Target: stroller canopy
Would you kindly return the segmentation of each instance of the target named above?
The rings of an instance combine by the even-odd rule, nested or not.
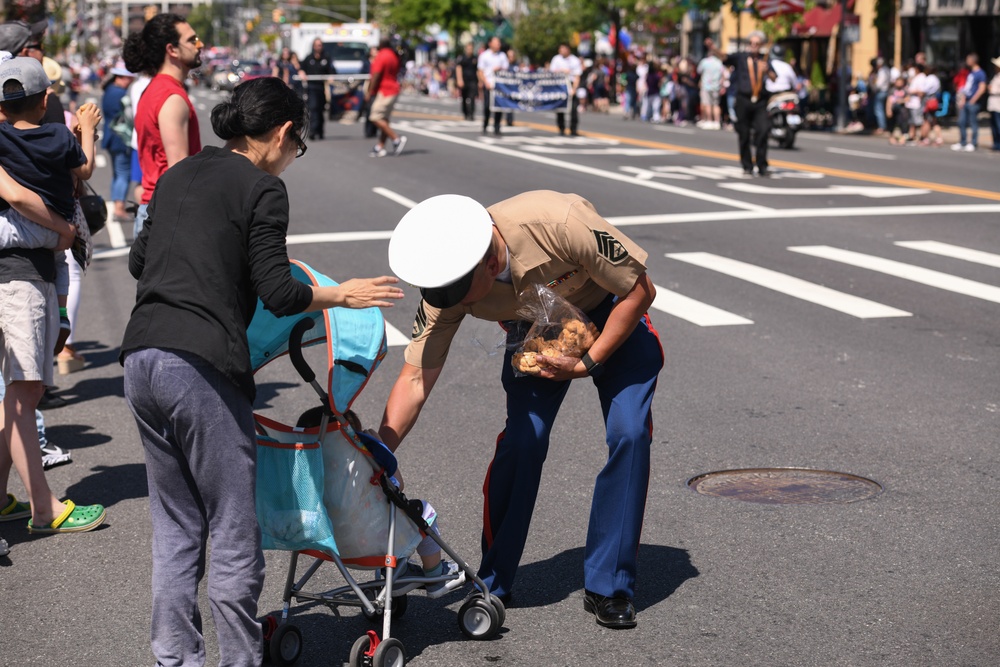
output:
[[[359,309],[335,308],[285,317],[278,317],[267,311],[258,298],[256,311],[247,332],[252,366],[254,373],[270,362],[288,353],[289,334],[300,319],[313,319],[317,324],[304,335],[303,347],[326,343],[327,358],[326,385],[333,410],[341,415],[347,411],[387,352],[383,315],[378,308]],[[290,260],[292,276],[307,285],[318,286],[335,286],[339,284],[301,261]],[[317,373],[317,378],[321,378],[323,373]]]

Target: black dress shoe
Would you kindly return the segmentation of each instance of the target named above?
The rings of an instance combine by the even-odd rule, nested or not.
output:
[[[584,607],[586,611],[594,614],[599,625],[614,629],[623,629],[634,628],[637,624],[635,609],[631,600],[624,597],[607,597],[585,590]]]
[[[37,407],[40,410],[45,410],[63,407],[63,406],[67,405],[67,400],[54,394],[51,388],[46,387]]]

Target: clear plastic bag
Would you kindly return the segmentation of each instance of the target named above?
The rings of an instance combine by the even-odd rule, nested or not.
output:
[[[520,300],[524,305],[517,313],[525,319],[533,322],[522,341],[515,348],[512,363],[516,376],[537,375],[541,369],[537,362],[537,356],[558,357],[563,356],[581,358],[590,348],[599,335],[599,330],[582,311],[552,290],[542,285],[533,285],[520,294]]]

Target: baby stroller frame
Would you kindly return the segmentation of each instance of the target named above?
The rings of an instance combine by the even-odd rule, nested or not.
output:
[[[289,620],[292,600],[318,602],[336,612],[339,606],[358,607],[369,621],[382,620],[382,634],[371,629],[351,646],[350,667],[403,667],[407,658],[401,641],[391,636],[391,620],[403,615],[408,607],[406,594],[392,596],[401,587],[453,581],[473,581],[479,590],[468,598],[457,613],[460,629],[469,639],[485,640],[496,636],[504,623],[505,611],[502,602],[494,595],[490,595],[484,583],[470,566],[433,530],[423,515],[423,502],[411,500],[392,482],[397,466],[395,456],[380,440],[362,431],[357,419],[349,409],[338,409],[338,400],[321,385],[302,354],[303,337],[314,325],[313,317],[307,315],[296,321],[287,338],[287,352],[296,371],[318,394],[322,410],[317,438],[341,429],[356,446],[362,446],[374,471],[370,482],[381,488],[388,510],[388,533],[385,556],[361,563],[345,561],[335,549],[292,551],[283,592],[281,617],[268,616],[264,619],[265,657],[278,665],[293,665],[300,655],[303,643],[301,632]],[[460,573],[435,577],[400,576],[394,568],[407,562],[396,557],[397,539],[397,508],[424,535],[429,536],[460,568]],[[325,561],[332,561],[347,584],[324,592],[309,592],[303,589]],[[360,583],[349,572],[347,564],[358,564],[375,570],[375,579]],[[347,360],[333,360],[330,346],[330,369],[336,364],[362,374],[366,383],[369,370]],[[296,574],[300,553],[315,559],[297,580]],[[255,414],[260,431],[281,426]],[[265,364],[283,353],[280,349],[263,353]],[[317,282],[317,275],[307,266],[294,262],[304,270],[307,278]],[[311,338],[307,344],[316,344],[326,338]],[[327,318],[339,315],[332,309],[324,314]],[[384,334],[384,326],[378,313],[379,323]],[[327,337],[331,336],[329,319]]]

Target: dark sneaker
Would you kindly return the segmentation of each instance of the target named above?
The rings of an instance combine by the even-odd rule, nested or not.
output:
[[[47,441],[46,443],[41,445],[43,469],[48,469],[58,465],[69,463],[71,462],[71,453],[67,450]]]
[[[400,155],[403,151],[405,147],[407,141],[407,137],[405,135],[401,135],[397,140],[393,142],[393,155],[396,156]]]

